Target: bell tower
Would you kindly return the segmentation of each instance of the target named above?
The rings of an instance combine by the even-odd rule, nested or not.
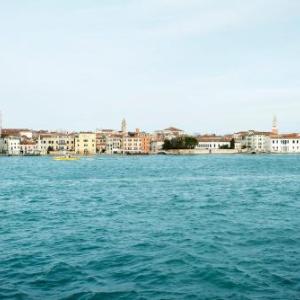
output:
[[[122,133],[125,133],[123,134],[127,133],[127,123],[125,119],[125,117],[122,121],[121,125],[121,129]]]
[[[272,134],[277,135],[278,135],[277,119],[277,118],[274,114],[272,125]]]

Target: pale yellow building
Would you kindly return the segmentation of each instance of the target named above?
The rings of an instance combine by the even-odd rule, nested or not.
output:
[[[42,155],[44,155],[55,152],[74,152],[75,146],[75,138],[74,134],[66,134],[51,132],[52,133],[48,133],[40,134],[37,141],[38,149]]]
[[[81,132],[75,136],[75,153],[81,155],[92,155],[96,154],[96,133],[88,132]]]

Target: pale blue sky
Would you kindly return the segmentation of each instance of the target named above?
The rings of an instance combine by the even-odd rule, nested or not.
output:
[[[281,131],[300,131],[300,0],[294,0],[119,0],[25,0],[0,0],[0,108],[4,114],[4,127],[18,127],[60,129],[73,129],[118,128],[123,117],[127,118],[129,130],[138,127],[149,131],[173,125],[191,132],[216,132],[223,133],[246,129],[270,130],[272,117],[276,113]]]

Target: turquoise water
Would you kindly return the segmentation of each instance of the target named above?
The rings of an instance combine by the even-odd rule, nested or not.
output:
[[[235,299],[300,299],[300,156],[207,156],[102,157],[88,158],[73,162],[56,162],[47,157],[25,158],[12,158],[0,157],[0,299]]]

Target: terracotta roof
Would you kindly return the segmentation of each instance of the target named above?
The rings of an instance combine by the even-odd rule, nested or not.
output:
[[[115,138],[121,138],[123,135],[119,133],[113,133],[108,137]]]
[[[96,133],[91,131],[87,131],[85,132],[86,131],[81,131],[81,132],[78,133],[81,134],[94,134]]]
[[[271,132],[258,131],[254,130],[250,130],[248,131],[243,131],[235,133],[237,135],[245,135],[243,136],[252,135],[261,135],[270,136],[274,134]]]
[[[270,132],[256,131],[250,131],[250,133],[253,133],[255,135],[261,135],[270,136],[274,133]]]
[[[183,130],[173,127],[169,127],[165,129],[163,130],[165,131],[183,131]]]
[[[28,129],[13,128],[3,128],[2,131],[5,132],[15,132],[28,131],[32,131]]]
[[[21,132],[27,131],[31,132],[31,130],[27,129],[19,129],[9,128],[5,128],[3,129],[2,129],[1,133],[2,137],[11,136],[19,136]]]
[[[112,132],[115,130],[111,129],[104,129],[100,130],[100,132]]]
[[[272,139],[300,139],[300,134],[298,133],[289,133],[287,134],[274,135],[273,134]]]
[[[204,135],[202,136],[198,136],[197,138],[198,142],[230,142],[230,139],[227,138],[223,136],[209,135]]]

